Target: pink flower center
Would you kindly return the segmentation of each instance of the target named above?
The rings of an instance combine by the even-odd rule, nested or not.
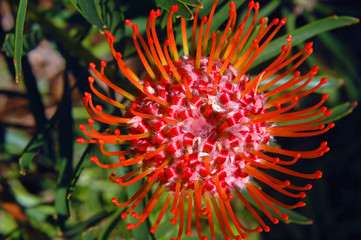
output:
[[[171,81],[159,76],[160,82],[154,83],[147,75],[143,80],[146,90],[154,96],[166,102],[170,102],[169,106],[164,106],[143,94],[139,94],[136,100],[132,102],[132,112],[148,114],[148,118],[141,118],[130,111],[126,114],[132,117],[129,134],[152,132],[153,138],[141,139],[134,139],[131,147],[135,153],[133,157],[137,157],[147,153],[157,152],[157,149],[165,148],[165,151],[160,151],[154,157],[143,160],[140,164],[143,170],[152,169],[148,181],[160,181],[166,186],[170,192],[176,191],[177,185],[182,189],[194,189],[194,181],[202,181],[202,193],[209,192],[213,195],[221,194],[222,188],[227,195],[236,185],[242,189],[249,180],[249,176],[244,169],[246,164],[256,164],[260,161],[259,157],[249,153],[249,149],[256,150],[258,145],[267,143],[271,137],[266,131],[267,123],[260,121],[256,123],[249,121],[253,117],[266,113],[267,109],[264,105],[265,101],[263,94],[255,93],[253,89],[245,97],[240,97],[249,82],[249,77],[245,74],[237,84],[233,82],[238,73],[230,64],[221,77],[220,70],[223,64],[221,60],[214,61],[211,73],[207,74],[208,57],[201,57],[200,68],[196,69],[195,57],[182,57],[179,62],[173,62],[182,79],[181,83],[176,80],[169,66],[165,66],[167,73],[170,77]],[[246,162],[244,157],[249,158]]]

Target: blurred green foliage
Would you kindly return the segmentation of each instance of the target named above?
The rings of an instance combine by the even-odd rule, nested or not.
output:
[[[81,95],[87,90],[88,62],[99,63],[101,59],[111,60],[108,74],[112,81],[130,91],[134,90],[115,68],[114,61],[109,59],[109,50],[102,31],[109,29],[116,38],[116,48],[122,51],[123,56],[130,59],[137,55],[131,37],[132,32],[123,21],[128,18],[139,25],[139,30],[144,34],[149,11],[158,7],[168,10],[173,3],[179,6],[178,14],[187,19],[193,19],[193,8],[202,4],[197,0],[132,0],[65,0],[21,1],[1,0],[0,4],[1,10],[0,44],[2,48],[0,65],[0,239],[168,239],[176,234],[176,228],[172,227],[166,215],[156,234],[149,234],[149,228],[157,216],[153,216],[140,228],[130,231],[126,230],[127,221],[120,218],[123,209],[118,209],[109,201],[115,196],[120,200],[125,200],[139,188],[136,184],[122,189],[111,183],[107,177],[110,173],[89,163],[90,156],[99,154],[97,147],[80,145],[74,141],[83,135],[77,126],[89,117],[81,103]],[[261,2],[260,18],[267,15],[271,18],[283,16],[288,18],[287,26],[255,62],[250,74],[257,74],[257,67],[278,54],[286,36],[292,33],[294,50],[303,47],[305,41],[314,40],[314,53],[306,62],[307,67],[320,66],[319,74],[329,79],[328,83],[315,94],[330,93],[327,104],[335,111],[325,122],[335,121],[351,113],[360,99],[360,81],[361,33],[359,24],[349,27],[359,21],[361,10],[357,1],[305,1],[297,0],[289,1],[271,0]],[[310,194],[310,203],[301,213],[315,220],[313,226],[283,225],[275,226],[270,233],[250,235],[250,239],[357,239],[361,234],[361,211],[360,207],[361,167],[358,158],[361,144],[360,129],[361,116],[358,108],[356,113],[340,121],[339,125],[327,136],[333,151],[323,161],[307,162],[307,169],[322,169],[327,177],[315,184],[315,189]],[[38,49],[45,41],[49,51],[55,51],[59,59],[53,58],[42,64],[50,64],[52,60],[64,62],[52,71],[57,80],[47,78],[40,74],[39,61],[31,61],[30,54]],[[220,0],[212,31],[222,28],[228,17],[228,1]],[[243,206],[236,205],[237,212],[252,225],[256,224],[250,214],[243,210]],[[200,15],[208,14],[213,1],[204,1]],[[291,218],[302,223],[310,223],[309,219],[294,212]],[[243,0],[235,2],[240,15],[244,15],[245,5]],[[320,140],[307,142],[283,143],[289,146],[306,146]],[[164,18],[157,21],[159,32],[164,31],[165,22]],[[216,229],[218,233],[217,238],[221,239],[220,229]],[[195,235],[184,239],[198,239]],[[106,109],[109,113],[114,109]]]

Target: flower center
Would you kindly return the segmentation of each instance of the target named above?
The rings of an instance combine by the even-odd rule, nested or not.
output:
[[[168,191],[174,191],[178,188],[183,189],[193,188],[196,181],[202,182],[202,193],[209,192],[213,195],[222,194],[223,188],[226,194],[236,186],[242,189],[249,180],[246,168],[246,164],[256,164],[260,161],[259,157],[250,153],[257,148],[258,144],[263,144],[269,142],[270,136],[265,130],[265,123],[261,121],[250,121],[255,116],[260,116],[268,110],[264,105],[265,99],[263,95],[256,93],[252,90],[247,93],[244,93],[250,78],[245,74],[237,84],[233,82],[238,73],[230,64],[221,76],[222,60],[213,61],[212,71],[207,73],[208,57],[201,57],[200,68],[196,68],[195,58],[189,57],[181,57],[179,62],[173,63],[182,80],[178,83],[169,66],[164,67],[171,80],[159,76],[160,81],[156,83],[150,81],[147,75],[143,80],[146,91],[152,94],[155,98],[140,93],[132,104],[132,118],[129,134],[152,132],[153,138],[133,140],[132,147],[136,157],[152,152],[153,157],[143,160],[141,165],[144,170],[153,169],[148,181],[159,181],[168,187]],[[140,118],[133,113],[146,113],[148,118]],[[172,103],[166,106],[162,105],[161,101]]]

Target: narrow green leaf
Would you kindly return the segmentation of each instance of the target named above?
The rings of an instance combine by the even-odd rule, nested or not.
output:
[[[44,142],[45,139],[43,134],[37,134],[29,143],[24,150],[19,159],[20,172],[21,174],[25,174],[26,172],[30,167],[31,162],[32,162],[35,157],[39,153],[39,149],[43,146]]]
[[[278,8],[281,3],[281,0],[272,0],[274,1],[270,1],[267,5],[263,6],[261,6],[258,18],[260,18],[268,16],[274,12],[276,8]]]
[[[336,79],[332,77],[326,76],[321,76],[315,75],[311,81],[302,91],[306,91],[314,87],[319,84],[321,79],[323,78],[327,78],[328,79],[326,84],[323,84],[320,88],[315,91],[315,93],[323,94],[328,92],[334,89],[338,89],[343,84],[343,80],[341,79]],[[294,76],[292,75],[288,75],[277,82],[267,89],[267,91],[270,91],[285,84],[286,83]],[[275,74],[264,81],[259,85],[262,86],[266,84],[279,76],[278,74]],[[303,81],[288,89],[292,90],[302,85],[307,79]],[[254,78],[256,76],[254,76],[250,78]]]
[[[42,200],[41,198],[28,192],[26,188],[23,185],[18,179],[8,179],[8,183],[10,187],[12,193],[15,198],[17,203],[24,207],[31,207],[40,204]]]
[[[70,238],[72,238],[81,234],[89,228],[96,225],[97,224],[104,219],[108,217],[113,214],[114,211],[109,211],[111,212],[101,212],[88,219],[88,220],[82,223],[78,224],[74,227],[64,232],[63,237]]]
[[[67,187],[66,195],[67,215],[70,216],[71,216],[71,211],[70,200],[76,184],[84,167],[86,163],[89,158],[90,153],[94,145],[93,144],[89,144],[83,153],[83,154],[80,159],[76,166],[75,170],[74,170],[72,178],[69,185]]]
[[[304,225],[308,225],[313,223],[314,222],[310,219],[296,212],[289,209],[284,208],[276,205],[273,205],[284,214],[287,214],[289,217],[290,218],[286,221],[284,222],[289,223],[294,223]],[[249,194],[247,191],[241,191],[242,194],[250,204],[256,208],[261,210],[261,209]],[[273,216],[277,216],[277,214],[261,200],[259,200],[263,202],[263,204],[272,215]]]
[[[84,14],[84,15],[89,22],[93,24],[99,29],[103,32],[105,27],[106,29],[106,26],[101,18],[98,13],[94,0],[79,0],[77,1],[80,7],[80,8]]]
[[[291,34],[292,36],[292,45],[295,46],[310,38],[315,36],[321,33],[329,31],[334,29],[343,27],[351,25],[359,22],[359,19],[353,17],[343,16],[337,17],[339,16],[331,16],[333,17],[328,17],[314,22],[304,26],[288,34],[282,36],[273,41],[265,48],[252,65],[252,68],[260,64],[265,61],[270,59],[275,56],[281,52],[281,46],[286,43],[286,37]]]
[[[187,5],[194,6],[202,7],[204,5],[198,0],[178,0],[178,1],[183,3]]]
[[[20,0],[17,13],[15,29],[14,46],[14,62],[16,78],[16,82],[19,82],[22,78],[22,71],[21,62],[23,47],[23,34],[25,18],[26,14],[27,4],[28,0]]]
[[[329,110],[333,111],[331,115],[327,117],[321,122],[319,123],[326,124],[332,122],[334,122],[352,113],[352,112],[355,108],[357,106],[357,102],[356,101],[354,102],[347,102],[334,107]]]
[[[176,0],[155,0],[156,3],[161,7],[167,10],[168,11],[170,11],[171,6],[176,5],[178,6],[178,11],[175,13],[174,14],[175,16],[179,16],[185,19],[191,19],[193,18],[193,14],[191,10],[187,7],[187,5],[183,3]]]
[[[118,210],[114,212],[112,216],[111,216],[109,221],[107,225],[103,228],[100,234],[98,239],[101,240],[105,240],[109,239],[109,237],[110,233],[114,230],[115,226],[121,221],[122,221],[121,216],[120,218],[121,213],[125,212],[126,210],[126,208],[119,208]]]
[[[61,229],[64,230],[65,226],[64,224],[68,217],[70,217],[69,212],[70,212],[68,203],[67,192],[68,187],[72,181],[73,163],[73,119],[71,109],[72,108],[71,91],[69,84],[69,80],[68,75],[66,70],[64,77],[64,90],[61,103],[58,110],[60,116],[68,116],[66,117],[60,117],[58,124],[59,147],[59,151],[60,157],[58,165],[59,165],[59,172],[57,182],[56,197],[55,204],[55,208],[57,213],[58,219],[57,219]]]

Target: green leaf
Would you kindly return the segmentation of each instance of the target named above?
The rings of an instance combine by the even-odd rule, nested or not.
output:
[[[17,13],[15,29],[14,44],[14,58],[15,74],[16,82],[19,82],[22,78],[22,71],[21,62],[23,47],[23,34],[25,18],[26,14],[27,4],[28,0],[20,0]]]
[[[110,219],[108,223],[103,229],[100,234],[99,239],[100,240],[104,240],[109,239],[109,236],[112,231],[118,223],[118,222],[122,221],[121,216],[120,218],[121,213],[125,212],[126,210],[126,208],[122,209],[123,208],[119,208],[116,212],[114,212]]]
[[[94,0],[71,0],[73,4],[80,13],[92,24],[96,26],[99,30],[104,31],[106,27],[105,23],[104,23],[99,14],[96,6]]]
[[[45,139],[43,134],[37,134],[29,143],[21,155],[19,159],[20,171],[21,174],[25,174],[26,172],[30,167],[30,165],[34,158],[38,155],[39,151],[39,149],[43,146],[44,142]]]
[[[270,1],[267,5],[263,6],[263,4],[260,8],[259,14],[258,18],[260,18],[268,16],[272,14],[281,3],[283,1],[279,0],[272,0],[274,1]]]
[[[113,214],[114,211],[110,211],[112,212],[101,212],[88,219],[88,220],[82,223],[78,224],[74,227],[64,232],[63,236],[67,238],[71,238],[77,236],[81,234],[89,228],[96,225],[97,224],[104,219],[108,217]]]
[[[177,0],[180,2],[184,3],[184,4],[196,7],[201,7],[204,5],[198,0]]]
[[[68,203],[67,192],[68,186],[70,185],[73,169],[73,127],[73,118],[71,114],[72,101],[71,98],[71,90],[69,84],[69,79],[65,73],[64,82],[64,90],[61,104],[58,110],[60,116],[68,116],[66,117],[60,117],[58,124],[59,148],[60,158],[59,167],[59,171],[57,183],[55,206],[58,218],[57,219],[61,229],[64,230],[64,223],[69,216],[70,211]]]
[[[294,223],[304,225],[308,225],[313,223],[314,222],[310,219],[296,212],[289,209],[284,208],[274,204],[274,206],[284,214],[287,214],[289,217],[290,218],[286,221],[284,222],[289,223]],[[242,194],[250,204],[256,208],[261,210],[261,209],[249,194],[247,191],[241,191]],[[271,214],[273,216],[277,216],[277,214],[261,200],[260,200],[266,208]],[[283,218],[279,218],[283,221],[285,221],[281,219]]]
[[[17,203],[24,207],[31,207],[40,204],[42,200],[39,197],[28,192],[27,190],[18,179],[12,179],[7,181],[10,186],[11,190],[15,198]]]
[[[71,211],[70,200],[73,192],[75,188],[75,186],[86,163],[89,158],[90,153],[94,145],[93,144],[89,144],[83,153],[73,173],[73,175],[69,185],[67,186],[66,195],[67,214],[70,216],[71,216]]]
[[[352,113],[352,112],[355,108],[357,106],[357,102],[356,101],[354,102],[347,102],[334,107],[329,110],[333,111],[331,115],[327,117],[321,122],[319,123],[326,124],[332,122],[334,122]]]
[[[323,84],[320,88],[315,91],[315,93],[323,94],[328,92],[334,89],[338,89],[343,84],[343,80],[341,79],[336,79],[332,77],[326,76],[320,76],[316,75],[306,87],[304,87],[302,91],[306,91],[314,87],[319,84],[319,83],[322,78],[326,78],[328,79],[326,84]],[[292,75],[287,75],[287,76],[283,78],[277,82],[267,89],[267,91],[270,91],[285,84],[286,83],[294,76]],[[275,74],[264,81],[259,85],[262,86],[266,84],[279,76],[278,74]],[[302,85],[307,79],[303,81],[288,89],[290,90],[290,91]],[[254,76],[250,78],[254,78],[256,76]]]
[[[176,5],[178,6],[178,11],[175,13],[174,14],[175,16],[179,16],[185,19],[192,19],[193,17],[192,11],[187,7],[187,5],[179,1],[175,0],[155,0],[156,3],[161,7],[167,10],[168,11],[170,11],[171,6]]]
[[[5,211],[0,208],[0,217],[2,222],[7,224],[0,224],[0,235],[3,235],[3,237],[8,234],[12,233],[18,226],[17,222],[16,221],[12,216],[11,214]],[[12,239],[10,238],[3,238],[6,239]]]
[[[295,46],[310,38],[315,36],[321,33],[329,31],[334,29],[343,27],[351,25],[359,22],[359,19],[353,17],[343,16],[337,17],[339,16],[331,16],[333,17],[328,17],[314,22],[304,26],[290,33],[292,36],[292,45]],[[286,34],[278,38],[270,43],[262,52],[257,58],[251,67],[253,68],[258,65],[267,60],[268,60],[277,55],[281,52],[281,46],[286,43],[286,37],[290,34]]]

